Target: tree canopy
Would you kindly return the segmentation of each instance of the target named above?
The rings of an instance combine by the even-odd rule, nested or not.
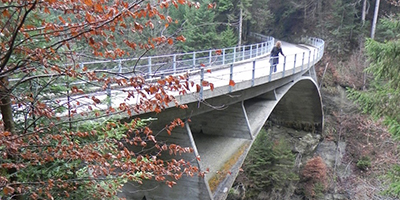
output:
[[[113,60],[128,56],[139,56],[158,47],[184,41],[183,35],[164,35],[163,30],[176,21],[168,15],[167,9],[183,7],[200,8],[200,4],[186,0],[160,1],[151,1],[59,0],[20,0],[12,1],[2,0],[0,7],[0,110],[1,114],[0,129],[0,196],[5,199],[86,199],[116,198],[116,194],[126,181],[141,182],[146,179],[154,179],[165,183],[172,187],[182,175],[192,176],[197,173],[202,174],[198,168],[183,160],[162,161],[158,156],[162,151],[173,154],[192,152],[192,149],[173,144],[167,144],[157,140],[154,133],[146,126],[148,121],[133,117],[132,121],[122,122],[118,120],[119,116],[131,117],[137,113],[162,111],[167,105],[172,104],[184,109],[167,91],[171,90],[186,93],[189,83],[184,76],[167,78],[153,83],[146,82],[144,78],[136,74],[134,66],[129,73],[116,73],[108,70],[111,66],[82,65],[82,61],[99,60]],[[124,91],[124,102],[115,107],[107,104],[108,99],[92,93],[96,91],[105,91],[111,87],[130,87]],[[174,127],[185,125],[182,120],[177,119],[166,126],[170,133]]]

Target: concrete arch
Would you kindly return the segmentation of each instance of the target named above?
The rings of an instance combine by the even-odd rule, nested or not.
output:
[[[255,137],[259,132],[268,119],[270,119],[275,122],[290,127],[314,131],[318,132],[322,132],[324,122],[323,121],[322,99],[316,83],[311,77],[303,76],[295,80],[288,83],[283,86],[267,92],[263,94],[244,101],[243,105],[245,111],[245,115],[248,120],[248,125],[252,136]]]
[[[292,84],[290,88],[286,91],[273,110],[270,116],[272,120],[280,124],[283,124],[289,127],[305,129],[307,130],[311,128],[320,133],[323,129],[324,124],[324,120],[322,102],[322,98],[320,92],[316,83],[312,78],[308,77],[303,77]]]

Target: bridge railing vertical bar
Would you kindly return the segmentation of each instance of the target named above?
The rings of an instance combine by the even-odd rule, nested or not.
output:
[[[285,77],[286,63],[286,58],[288,57],[284,56],[283,69],[282,73],[282,77]]]
[[[107,89],[106,90],[107,96],[108,108],[111,108],[112,105],[111,98],[112,100],[111,95],[111,85],[109,82],[107,85]]]
[[[225,57],[226,53],[225,55],[225,49],[223,49],[222,52],[223,56],[222,61],[222,65],[226,64],[225,63]]]
[[[252,53],[253,49],[253,45],[250,45],[250,53],[249,57],[250,59],[254,57],[252,57],[253,53],[252,55],[253,51]]]
[[[315,65],[316,61],[316,49],[314,49],[313,54],[313,65]]]
[[[308,68],[310,68],[310,64],[311,54],[311,50],[307,53],[309,53],[308,58]]]
[[[118,64],[118,70],[120,74],[122,71],[122,62],[120,58]]]
[[[193,52],[192,59],[192,61],[193,69],[197,68],[196,67],[196,52]]]
[[[254,59],[253,61],[252,76],[252,86],[251,84],[252,88],[254,86],[255,76],[255,68],[256,62]]]
[[[234,47],[233,50],[233,64],[236,60],[236,47]]]
[[[259,46],[260,45],[256,44],[256,56],[260,55],[259,54]]]
[[[204,74],[204,69],[202,66],[200,73],[200,87],[199,96],[200,100],[203,100],[204,96],[203,98],[203,88]]]
[[[302,56],[302,60],[301,71],[303,71],[304,65],[305,52],[303,52]]]
[[[245,58],[245,46],[242,46],[242,60],[246,59]]]
[[[295,74],[296,62],[297,58],[297,54],[295,54],[294,57],[294,63],[293,70],[293,74]]]
[[[269,74],[268,81],[270,82],[272,80],[272,76],[273,68],[272,61],[270,60]]]
[[[212,50],[210,50],[209,53],[209,66],[211,66],[212,60]]]
[[[229,82],[232,81],[233,79],[233,64],[231,64],[230,67],[230,77]],[[232,91],[232,85],[229,83],[229,93],[233,92]]]
[[[148,76],[147,76],[149,79],[152,73],[152,62],[151,57],[148,57]]]
[[[173,57],[173,74],[176,74],[176,54],[174,54]]]

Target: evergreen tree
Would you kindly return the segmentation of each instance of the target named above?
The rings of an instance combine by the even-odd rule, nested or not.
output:
[[[379,118],[383,117],[386,123],[389,127],[390,132],[397,137],[400,137],[400,109],[397,104],[400,100],[400,65],[399,67],[400,59],[400,48],[399,50],[400,42],[399,36],[400,30],[400,18],[394,19],[387,18],[382,20],[382,24],[386,29],[385,33],[389,33],[395,38],[381,42],[370,39],[366,40],[366,52],[370,62],[371,62],[370,66],[365,70],[375,77],[367,91],[357,91],[353,89],[350,90],[350,97],[359,103],[364,112],[372,114],[373,117]]]
[[[184,52],[188,52],[200,50],[213,49],[219,48],[230,47],[236,45],[236,40],[234,32],[231,28],[227,28],[218,33],[217,28],[218,23],[215,23],[216,9],[212,8],[208,8],[204,6],[198,9],[186,8],[184,12],[184,20],[181,25],[182,29],[181,33],[186,36],[186,42],[184,43],[177,44]],[[207,0],[201,4],[209,4],[211,3]]]
[[[252,13],[252,18],[248,21],[251,22],[250,26],[251,32],[261,33],[264,34],[268,35],[273,27],[272,24],[272,15],[268,7],[269,0],[256,0],[258,1],[253,1],[253,2],[250,8],[250,12]]]

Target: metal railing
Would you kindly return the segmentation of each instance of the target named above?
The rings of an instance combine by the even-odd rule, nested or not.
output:
[[[273,46],[274,38],[271,37],[253,34],[263,39],[263,42],[255,44],[219,49],[215,49],[184,53],[180,53],[165,55],[136,58],[131,58],[114,60],[100,61],[86,62],[80,63],[80,67],[86,67],[92,70],[98,69],[101,70],[107,70],[114,73],[134,73],[139,74],[147,78],[163,77],[165,75],[178,74],[176,73],[186,72],[187,70],[198,69],[202,66],[220,66],[255,58],[269,53]]]
[[[216,75],[212,73],[206,73],[207,70],[215,71],[220,69],[220,67],[209,67],[200,71],[200,75],[196,77],[191,78],[191,80],[198,83],[201,87],[198,99],[204,99],[203,92],[203,87],[201,83],[204,79],[210,82],[222,82],[226,85],[228,85],[230,80],[234,80],[234,82],[238,83],[246,81],[251,81],[251,85],[249,87],[255,86],[256,79],[267,78],[268,82],[298,73],[307,71],[322,58],[324,51],[324,41],[318,38],[309,37],[306,41],[307,44],[313,46],[312,50],[299,52],[294,54],[285,54],[278,66],[278,70],[276,73],[271,70],[270,57],[261,58],[248,60],[248,63],[238,63],[229,65],[229,70],[225,70],[224,73],[219,73]],[[235,91],[235,87],[230,85],[227,93]],[[281,76],[273,75],[281,72]],[[216,85],[215,87],[224,86],[222,85]],[[262,34],[257,36],[262,37]]]
[[[279,77],[270,70],[269,55],[274,43],[274,38],[259,34],[251,33],[251,36],[265,41],[260,43],[244,46],[176,54],[147,57],[102,61],[97,61],[80,63],[80,66],[88,69],[88,71],[99,70],[105,72],[105,78],[122,74],[126,77],[137,76],[139,71],[141,75],[149,80],[153,79],[157,79],[166,75],[171,75],[183,73],[188,73],[190,80],[200,85],[201,89],[199,93],[193,93],[200,100],[205,98],[203,94],[204,89],[202,82],[206,80],[211,83],[215,83],[215,88],[229,85],[229,89],[226,93],[232,92],[238,89],[228,83],[233,80],[237,83],[251,80],[249,87],[256,85],[256,80],[262,78],[266,78],[271,81],[303,71],[307,70],[322,58],[324,51],[324,41],[317,38],[308,38],[307,43],[315,48],[311,51],[306,51],[284,56],[281,63],[278,67],[282,75]],[[115,85],[111,85],[105,90],[97,85],[90,88],[92,84],[97,84],[84,79],[74,79],[67,77],[64,79],[60,78],[51,85],[63,85],[69,87],[76,85],[88,92],[96,90],[98,92],[92,94],[99,98],[102,103],[98,104],[99,109],[105,109],[111,106],[118,107],[119,98],[123,92],[122,89]],[[64,99],[70,93],[64,94],[54,94],[65,105],[74,104],[69,101],[82,101],[82,98]],[[220,73],[206,73],[209,69],[215,72],[220,71]],[[229,70],[219,70],[224,68],[229,68]],[[197,91],[194,87],[191,91]]]
[[[185,53],[138,58],[128,59],[122,59],[115,61],[108,61],[86,62],[81,64],[92,70],[94,68],[87,65],[109,65],[114,62],[118,64],[111,69],[107,70],[116,73],[124,73],[128,74],[134,69],[141,72],[141,75],[147,78],[148,80],[161,78],[166,75],[171,75],[184,73],[189,74],[190,80],[196,82],[201,88],[196,99],[200,100],[205,98],[203,94],[204,90],[203,83],[204,80],[213,83],[215,88],[228,85],[230,80],[234,80],[237,83],[250,80],[252,83],[250,87],[255,85],[255,79],[262,77],[268,77],[268,81],[272,81],[281,78],[297,73],[308,70],[323,57],[324,49],[324,41],[317,38],[308,38],[306,43],[314,47],[312,51],[304,51],[294,54],[288,54],[283,57],[283,61],[278,67],[278,72],[282,72],[281,77],[276,77],[270,68],[269,59],[269,55],[274,43],[274,38],[253,33],[251,36],[267,40],[264,42],[245,46]],[[117,87],[111,86],[105,91],[101,93],[106,94],[109,101],[108,106],[112,106],[111,99],[119,95],[122,91]],[[229,93],[235,90],[234,86],[229,86]],[[210,70],[215,72],[219,70],[223,73],[208,73]],[[222,72],[223,68],[230,68]],[[197,91],[193,87],[190,91]]]

